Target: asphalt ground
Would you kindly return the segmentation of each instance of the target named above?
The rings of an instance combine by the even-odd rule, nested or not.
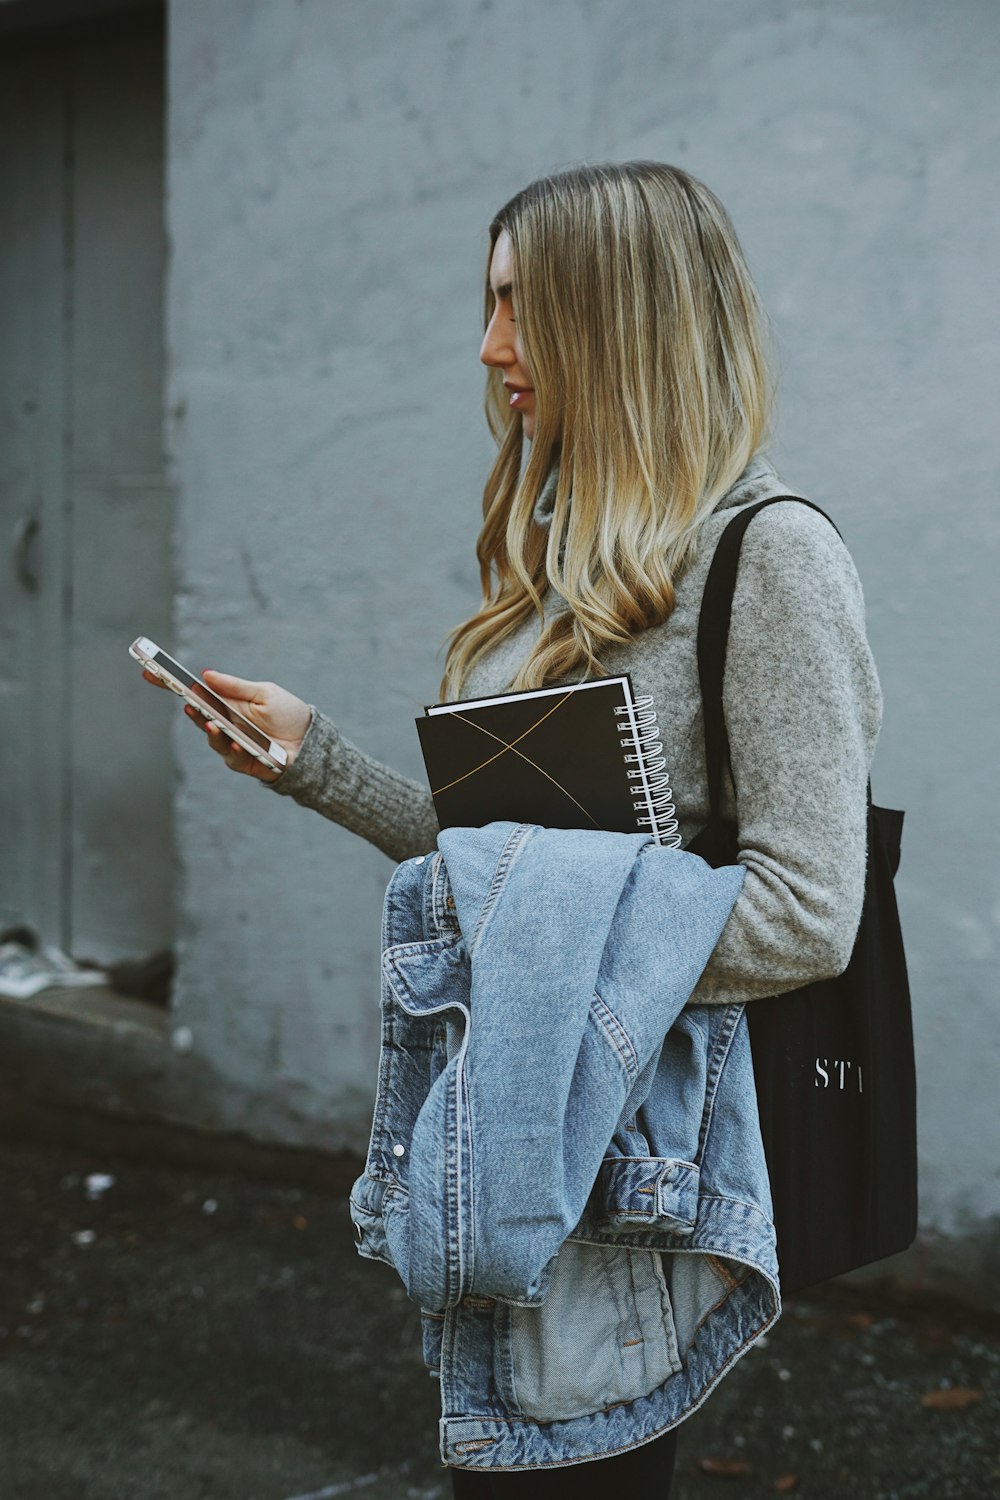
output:
[[[431,1500],[451,1494],[436,1451],[437,1389],[420,1364],[418,1318],[389,1269],[357,1258],[344,1195],[222,1172],[168,1167],[110,1150],[0,1141],[0,1500],[324,1500],[357,1495],[369,1500]],[[1000,1497],[1000,1326],[995,1318],[946,1302],[836,1284],[795,1300],[766,1341],[738,1364],[707,1403],[682,1429],[673,1500],[776,1495],[892,1500]]]

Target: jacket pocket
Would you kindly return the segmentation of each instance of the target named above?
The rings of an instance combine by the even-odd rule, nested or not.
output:
[[[432,1375],[438,1375],[440,1371],[445,1316],[444,1312],[428,1311],[422,1308],[421,1316],[422,1352],[425,1365]]]
[[[541,1422],[578,1417],[647,1395],[681,1368],[669,1296],[659,1254],[642,1249],[587,1245],[566,1241],[553,1264],[549,1293],[542,1306],[497,1305],[494,1348],[495,1374],[500,1395],[512,1412]]]

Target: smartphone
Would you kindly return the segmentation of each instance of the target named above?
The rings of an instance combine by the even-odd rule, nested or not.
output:
[[[285,750],[198,678],[146,637],[139,636],[129,647],[129,654],[168,687],[194,706],[203,716],[219,725],[232,740],[274,770],[282,771],[288,762]]]

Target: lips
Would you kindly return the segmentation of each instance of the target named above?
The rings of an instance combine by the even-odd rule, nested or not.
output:
[[[525,398],[534,394],[533,388],[527,387],[518,387],[504,381],[505,388],[510,392],[509,401],[510,406],[515,407],[523,404]]]

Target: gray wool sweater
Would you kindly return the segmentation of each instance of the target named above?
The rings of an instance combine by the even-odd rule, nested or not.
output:
[[[770,507],[754,518],[744,538],[733,608],[724,687],[724,708],[730,740],[732,775],[724,789],[726,811],[738,821],[739,862],[746,867],[745,885],[692,998],[702,1004],[747,1001],[840,973],[848,963],[860,915],[865,875],[867,780],[881,720],[881,693],[867,639],[861,586],[849,553],[829,521],[805,506],[789,503]],[[604,664],[610,674],[630,672],[635,692],[653,697],[683,841],[688,844],[709,818],[702,716],[696,657],[698,615],[710,560],[723,528],[740,506],[788,492],[765,457],[757,456],[704,524],[697,556],[677,584],[676,608],[667,621],[606,654]],[[428,786],[402,777],[345,740],[330,719],[316,711],[296,758],[272,788],[359,834],[397,861],[435,848],[438,826]],[[535,618],[476,665],[463,696],[485,696],[506,690],[540,630]],[[544,495],[538,519],[546,521]]]

